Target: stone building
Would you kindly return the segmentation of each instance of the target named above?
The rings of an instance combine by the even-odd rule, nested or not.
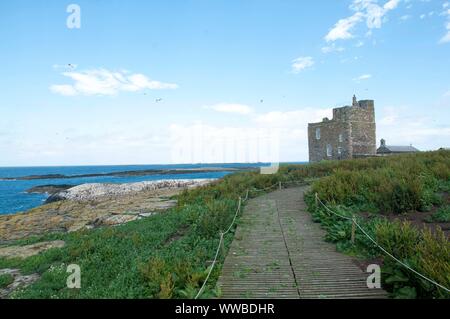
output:
[[[380,147],[377,150],[377,154],[382,155],[400,154],[411,153],[415,153],[419,152],[419,150],[411,145],[409,146],[397,146],[387,145],[385,140],[381,139],[380,143]]]
[[[308,124],[309,162],[317,162],[323,160],[330,160],[349,159],[359,157],[372,156],[376,155],[376,130],[374,104],[374,100],[364,100],[358,101],[354,95],[352,106],[346,106],[333,109],[333,119],[324,118],[322,122]]]

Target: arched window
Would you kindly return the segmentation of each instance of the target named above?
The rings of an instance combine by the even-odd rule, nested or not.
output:
[[[316,128],[316,139],[319,140],[320,140],[321,137],[321,133],[320,128]]]
[[[328,157],[332,157],[332,146],[329,144],[327,144],[326,151],[327,151],[327,155]]]

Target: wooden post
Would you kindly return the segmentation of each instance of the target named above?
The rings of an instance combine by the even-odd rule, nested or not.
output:
[[[317,208],[318,206],[318,194],[316,191],[315,196],[315,204]]]
[[[355,242],[355,237],[356,225],[356,221],[354,215],[352,218],[352,224],[351,239],[352,244],[356,243]]]
[[[279,182],[279,190],[283,189],[282,188],[282,184],[280,180]]]

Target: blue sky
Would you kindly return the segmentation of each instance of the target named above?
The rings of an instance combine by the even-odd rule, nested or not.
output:
[[[181,162],[268,161],[307,161],[306,123],[331,115],[331,108],[349,104],[354,93],[359,99],[375,99],[378,139],[385,138],[389,144],[414,145],[424,151],[450,145],[450,3],[444,0],[381,0],[305,1],[245,0],[99,1],[19,1],[0,2],[0,58],[2,62],[0,117],[0,166],[176,163]],[[69,14],[66,10],[72,2],[80,7],[80,28],[67,28]],[[266,143],[278,144],[267,151]]]

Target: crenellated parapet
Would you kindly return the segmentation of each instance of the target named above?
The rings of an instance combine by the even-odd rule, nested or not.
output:
[[[329,159],[343,159],[364,156],[376,155],[376,132],[374,100],[364,100],[358,101],[354,95],[352,105],[333,109],[333,115],[332,119],[324,118],[322,122],[308,124],[308,131],[309,153],[310,162],[314,162]]]

